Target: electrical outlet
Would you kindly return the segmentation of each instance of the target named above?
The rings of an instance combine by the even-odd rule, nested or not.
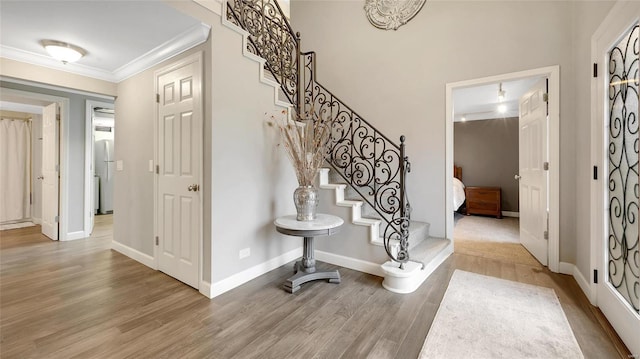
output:
[[[241,259],[246,258],[250,256],[250,248],[246,248],[239,251],[239,259]]]

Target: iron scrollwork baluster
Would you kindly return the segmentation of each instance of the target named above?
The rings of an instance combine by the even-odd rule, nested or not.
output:
[[[327,120],[331,122],[331,137],[327,154],[327,161],[377,213],[383,222],[381,231],[386,252],[391,259],[400,263],[401,268],[409,259],[408,243],[410,218],[410,208],[406,188],[406,176],[411,167],[405,153],[405,137],[401,136],[401,144],[397,145],[316,81],[315,52],[301,53],[299,33],[294,33],[286,17],[275,0],[231,0],[227,7],[227,19],[248,32],[249,36],[248,50],[265,59],[265,67],[280,85],[283,92],[291,104],[295,105],[299,114],[312,109],[315,113],[312,118]]]

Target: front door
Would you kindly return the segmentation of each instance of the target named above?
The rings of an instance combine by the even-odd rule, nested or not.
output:
[[[594,119],[596,125],[594,141],[599,147],[596,162],[602,170],[602,178],[594,182],[595,186],[593,201],[596,209],[592,216],[597,219],[596,238],[598,262],[597,289],[597,304],[631,352],[633,357],[640,357],[640,260],[638,226],[639,186],[638,162],[639,80],[639,40],[640,6],[636,1],[617,5],[597,33],[594,49],[599,69],[594,95],[596,109]]]
[[[201,181],[203,124],[202,119],[202,67],[201,54],[199,53],[156,73],[158,108],[157,126],[158,132],[158,163],[157,202],[158,267],[162,271],[193,287],[198,288],[199,280],[201,233]]]
[[[548,206],[547,189],[548,185],[547,126],[547,104],[546,97],[547,79],[541,79],[526,93],[521,98],[519,102],[520,113],[519,124],[519,170],[520,180],[519,187],[520,209],[520,241],[529,252],[542,264],[546,266],[548,261]]]
[[[44,108],[43,112],[42,149],[42,179],[43,183],[42,188],[42,222],[41,229],[43,234],[53,240],[58,240],[58,233],[59,183],[59,127],[58,112],[59,107],[57,103],[52,103]]]

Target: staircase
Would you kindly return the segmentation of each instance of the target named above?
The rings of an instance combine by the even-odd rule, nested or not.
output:
[[[300,33],[295,33],[275,0],[231,0],[218,7],[224,25],[243,35],[243,51],[246,56],[260,63],[261,81],[274,87],[275,103],[280,106],[295,108],[298,113],[314,111],[319,118],[327,118],[332,124],[332,134],[327,157],[328,168],[321,169],[319,176],[319,188],[334,191],[336,206],[351,208],[351,224],[368,227],[368,244],[383,248],[389,260],[379,267],[384,276],[383,286],[392,292],[407,293],[414,291],[453,251],[452,241],[429,237],[429,224],[410,220],[411,209],[406,190],[406,177],[410,170],[410,163],[405,155],[404,135],[400,139],[400,144],[396,144],[347,106],[316,80],[315,75],[316,60],[313,52],[301,53]],[[216,1],[196,0],[200,4],[213,10],[209,5]]]

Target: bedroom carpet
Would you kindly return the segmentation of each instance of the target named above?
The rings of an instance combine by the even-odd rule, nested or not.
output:
[[[519,218],[504,217],[501,219],[473,215],[471,216],[463,216],[456,221],[453,234],[454,240],[485,241],[515,243],[520,243],[519,236]]]
[[[420,353],[419,359],[446,358],[584,358],[564,312],[553,289],[515,282],[468,272],[455,270]]]

